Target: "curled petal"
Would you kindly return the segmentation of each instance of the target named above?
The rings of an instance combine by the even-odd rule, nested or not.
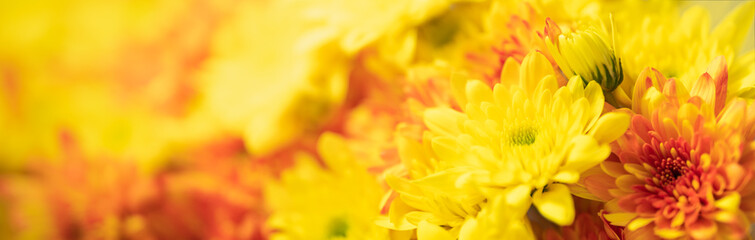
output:
[[[544,217],[553,222],[562,226],[571,224],[574,220],[575,213],[573,201],[569,190],[567,186],[562,184],[552,184],[547,187],[547,190],[541,192],[539,191],[533,195],[533,202],[539,211]]]

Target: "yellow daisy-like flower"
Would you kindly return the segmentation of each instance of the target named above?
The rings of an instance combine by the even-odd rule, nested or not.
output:
[[[425,146],[415,144],[414,154],[402,155],[409,168],[413,178],[409,180],[389,178],[389,184],[400,194],[400,200],[422,213],[407,214],[407,220],[419,226],[418,232],[422,232],[422,221],[449,227],[449,232],[463,236],[490,236],[504,233],[482,233],[473,225],[489,221],[507,225],[522,218],[533,202],[543,216],[560,225],[572,224],[574,214],[570,185],[578,182],[581,173],[604,160],[610,153],[609,143],[624,133],[629,124],[629,115],[622,113],[608,113],[603,115],[604,98],[599,84],[590,81],[585,87],[580,77],[573,77],[566,86],[558,86],[551,63],[540,52],[532,52],[526,56],[521,65],[512,59],[504,64],[500,82],[491,87],[478,80],[452,82],[454,95],[462,111],[444,107],[427,109],[424,114],[424,122],[429,130],[425,132]],[[423,150],[429,161],[420,161]],[[413,169],[422,166],[426,170]]]
[[[375,177],[371,175],[360,165],[349,151],[347,146],[343,139],[336,135],[329,133],[325,133],[320,138],[317,146],[319,154],[326,168],[319,166],[317,160],[307,154],[298,156],[296,166],[282,173],[280,182],[269,183],[265,190],[265,199],[273,213],[268,220],[268,224],[274,231],[270,239],[386,239],[387,231],[375,225],[374,221],[378,214],[378,209],[382,191]]]

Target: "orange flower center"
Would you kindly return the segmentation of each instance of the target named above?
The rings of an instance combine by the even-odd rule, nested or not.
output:
[[[644,162],[649,163],[654,169],[652,181],[661,186],[666,186],[674,183],[680,177],[689,172],[691,163],[690,158],[690,145],[683,139],[672,139],[662,142],[657,142],[655,137],[652,142],[643,146],[644,154],[643,153]]]
[[[684,173],[685,173],[688,168],[686,164],[686,160],[680,157],[672,158],[674,157],[669,157],[664,159],[656,160],[656,166],[657,171],[654,175],[663,185],[667,185],[671,183]]]

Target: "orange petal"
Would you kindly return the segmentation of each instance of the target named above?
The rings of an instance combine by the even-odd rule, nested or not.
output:
[[[589,176],[585,178],[585,186],[588,190],[588,191],[604,201],[608,201],[614,198],[609,194],[608,190],[615,187],[613,178],[605,174],[594,174],[596,175]]]
[[[617,187],[622,190],[629,192],[633,192],[632,187],[636,185],[644,185],[644,182],[641,180],[636,178],[635,176],[627,174],[628,175],[623,175],[617,178],[615,182]]]
[[[708,66],[707,73],[713,77],[713,81],[715,85],[715,100],[715,113],[718,114],[722,110],[725,105],[726,100],[727,96],[728,78],[728,73],[726,61],[724,56],[719,56]]]
[[[746,119],[747,104],[745,100],[741,99],[734,99],[729,103],[720,115],[716,125],[720,126],[727,125],[735,128],[739,128],[747,125],[743,122],[747,120]]]
[[[652,225],[648,225],[646,226],[641,228],[635,231],[626,231],[625,234],[625,239],[657,239],[658,237],[653,233],[653,229]]]
[[[746,173],[745,169],[740,165],[735,163],[731,163],[724,167],[724,175],[727,181],[727,189],[733,190],[737,188],[743,181],[745,177]]]
[[[713,220],[703,218],[699,218],[697,221],[686,227],[691,237],[698,239],[707,239],[711,238],[716,234],[717,230],[717,226]]]
[[[649,71],[649,68],[645,68],[640,74],[635,84],[632,94],[632,109],[636,112],[641,112],[641,100],[647,90],[652,84],[652,80],[647,75],[647,71]]]
[[[624,174],[628,174],[629,173],[625,171],[623,167],[619,161],[609,161],[612,157],[616,157],[613,153],[612,155],[610,155],[608,160],[604,161],[600,166],[603,171],[609,175],[613,177],[618,177]]]
[[[645,143],[649,143],[650,141],[650,137],[649,132],[653,129],[652,125],[648,119],[641,115],[635,115],[632,117],[632,121],[630,127],[630,131],[631,131],[638,135]]]
[[[689,94],[683,85],[677,85],[677,80],[673,78],[667,80],[667,82],[664,87],[663,92],[672,103],[674,103],[674,106],[678,106],[680,104],[685,102],[689,98]]]
[[[643,193],[635,193],[633,194],[624,196],[619,199],[617,203],[622,210],[630,212],[635,212],[638,206],[637,201],[636,203],[637,198],[642,198],[645,194]]]
[[[561,30],[555,22],[549,18],[546,18],[546,25],[544,31],[545,33],[556,46],[558,46],[558,41],[559,37],[558,36],[562,34]]]
[[[657,70],[653,68],[645,68],[638,77],[633,90],[632,95],[632,110],[638,113],[642,113],[642,104],[645,94],[651,87],[655,87],[659,91],[663,90],[662,86],[666,83],[667,79]]]
[[[633,220],[627,225],[627,229],[631,231],[633,231],[645,226],[646,226],[650,223],[653,222],[654,218],[640,218],[638,217]]]
[[[704,73],[695,83],[692,88],[690,92],[690,96],[697,96],[701,98],[704,102],[712,106],[716,106],[716,89],[715,84],[712,78],[708,73]]]

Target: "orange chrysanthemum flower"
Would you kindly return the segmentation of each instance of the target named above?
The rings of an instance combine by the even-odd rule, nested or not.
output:
[[[4,213],[0,218],[1,238],[6,239],[140,239],[152,236],[145,224],[145,218],[140,214],[154,204],[160,191],[152,178],[138,170],[134,164],[111,157],[91,157],[83,153],[76,137],[67,130],[60,132],[59,143],[62,157],[54,159],[45,159],[31,164],[25,174],[8,174],[0,177],[0,200]]]
[[[723,58],[717,58],[689,91],[674,78],[667,79],[655,69],[648,68],[639,77],[633,92],[632,109],[634,113],[629,131],[618,140],[611,157],[601,165],[603,172],[585,178],[585,187],[599,199],[606,201],[606,218],[615,226],[626,226],[628,239],[676,238],[707,239],[716,236],[727,236],[734,239],[744,238],[748,230],[748,218],[753,216],[747,204],[753,196],[753,185],[751,181],[753,173],[753,124],[755,120],[755,105],[742,99],[735,99],[726,103],[727,71]]]

